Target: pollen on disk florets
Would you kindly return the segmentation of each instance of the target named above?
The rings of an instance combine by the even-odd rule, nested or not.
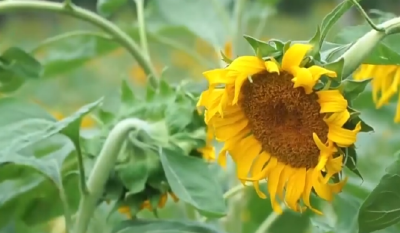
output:
[[[324,114],[320,114],[321,107],[317,101],[318,96],[314,93],[306,94],[303,88],[293,88],[292,75],[286,72],[276,73],[263,72],[252,76],[252,82],[246,81],[242,88],[243,101],[241,102],[241,106],[245,115],[249,121],[254,136],[262,145],[262,149],[278,159],[282,163],[287,164],[295,168],[312,168],[317,165],[320,152],[313,139],[313,133],[316,133],[322,141],[327,141],[328,126],[323,120]]]

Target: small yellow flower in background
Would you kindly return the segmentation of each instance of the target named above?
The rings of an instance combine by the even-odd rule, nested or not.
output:
[[[233,58],[233,52],[232,43],[233,42],[229,41],[225,43],[224,48],[224,53],[226,56],[227,57],[231,59]]]
[[[214,146],[213,147],[212,142],[214,135],[214,134],[211,127],[207,127],[206,138],[206,146],[202,148],[201,148],[197,150],[202,154],[203,159],[207,161],[207,162],[211,162],[215,160],[216,156],[215,156],[216,154]]]
[[[372,89],[373,95],[373,100],[376,105],[378,109],[385,105],[389,102],[390,98],[394,96],[398,92],[398,88],[400,84],[400,66],[394,65],[371,65],[365,64],[360,67],[358,71],[355,72],[354,77],[355,80],[362,80],[370,78],[373,78],[371,82]],[[400,122],[400,93],[398,98],[397,109],[394,120],[395,124]]]
[[[310,195],[313,190],[321,198],[330,202],[333,198],[333,194],[340,192],[347,179],[337,183],[333,183],[330,178],[342,170],[343,155],[337,147],[348,147],[355,143],[357,134],[361,129],[360,123],[352,130],[342,128],[350,116],[347,102],[339,90],[328,90],[314,91],[313,88],[323,74],[335,78],[336,72],[317,66],[307,68],[299,66],[311,46],[303,44],[294,44],[285,52],[281,65],[274,61],[265,61],[255,56],[242,56],[237,58],[226,68],[207,71],[204,75],[209,83],[209,89],[202,93],[198,105],[206,107],[205,118],[206,124],[214,129],[216,140],[225,143],[218,157],[219,164],[226,167],[226,152],[229,152],[237,166],[237,176],[243,182],[252,180],[256,191],[261,198],[267,197],[259,188],[259,180],[268,179],[267,187],[273,209],[278,213],[282,213],[281,207],[277,200],[278,196],[291,210],[303,212],[304,208],[300,204],[300,198],[304,205],[317,213],[322,213],[312,207],[310,201]],[[226,86],[220,88],[221,83]]]
[[[145,85],[147,81],[147,76],[143,69],[140,65],[136,64],[131,68],[130,73],[130,78],[133,82],[141,85]],[[157,73],[159,74],[162,72],[163,68],[164,67],[158,64],[155,64],[155,68]]]
[[[123,206],[118,209],[118,212],[125,215],[129,218],[132,218],[130,211],[130,208],[127,206]],[[163,208],[165,205],[167,201],[168,197],[168,193],[166,193],[161,196],[161,197],[158,204],[158,208]],[[150,211],[154,210],[153,209],[151,205],[149,200],[147,200],[143,202],[140,207],[140,210],[147,209]],[[175,202],[179,201],[178,197],[176,197],[174,193],[170,192],[169,194],[173,200]]]
[[[95,126],[95,121],[88,115],[87,115],[82,119],[81,124],[81,128],[85,129],[92,128]],[[60,112],[56,111],[52,111],[51,113],[53,116],[55,118],[60,121],[61,120],[65,118],[65,116]]]

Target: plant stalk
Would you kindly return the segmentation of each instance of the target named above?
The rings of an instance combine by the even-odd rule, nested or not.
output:
[[[146,31],[146,27],[144,17],[144,0],[134,0],[136,4],[137,14],[137,19],[139,27],[139,32],[140,40],[142,51],[145,55],[149,62],[150,62],[150,56],[148,47]]]
[[[79,208],[76,216],[76,220],[74,228],[74,233],[86,233],[90,221],[96,207],[96,204],[103,192],[105,184],[116,161],[121,148],[130,131],[139,128],[147,123],[138,119],[130,118],[132,119],[126,119],[121,121],[112,129],[107,138],[92,170],[87,183],[88,194],[83,196],[80,202]]]
[[[140,51],[139,47],[131,37],[111,22],[92,12],[71,4],[41,1],[20,0],[16,1],[0,1],[0,13],[3,13],[26,10],[32,10],[53,12],[68,15],[73,17],[90,23],[98,27],[109,34],[131,54],[149,77],[149,81],[152,86],[156,88],[158,87],[159,78],[153,66]]]
[[[338,62],[342,58],[344,58],[343,77],[345,78],[352,74],[363,62],[367,56],[371,53],[378,43],[387,36],[393,34],[400,32],[400,17],[396,17],[376,26],[379,28],[384,30],[378,31],[373,29],[367,33],[362,37],[355,42],[344,54],[337,59]]]

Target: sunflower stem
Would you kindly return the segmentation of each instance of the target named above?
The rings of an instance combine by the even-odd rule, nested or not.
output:
[[[153,66],[140,51],[139,47],[131,37],[111,22],[92,12],[72,4],[68,4],[72,1],[66,1],[62,3],[40,1],[20,0],[18,1],[0,1],[0,13],[29,10],[35,11],[45,11],[58,13],[68,15],[73,17],[90,23],[105,31],[111,36],[131,54],[149,77],[149,81],[152,86],[156,88],[158,87],[158,76]]]
[[[148,46],[147,42],[146,27],[144,17],[144,0],[134,0],[135,4],[136,2],[137,15],[137,19],[139,26],[139,32],[140,40],[142,51],[146,57],[149,62],[150,62],[150,58]]]
[[[269,214],[269,215],[261,224],[255,232],[256,233],[269,233],[269,231],[268,231],[273,224],[281,215],[279,215],[273,211]],[[286,206],[285,205],[281,205],[281,207],[283,212],[286,208]]]
[[[351,75],[359,67],[380,41],[386,37],[386,36],[400,32],[400,16],[389,20],[376,27],[384,29],[384,31],[378,31],[374,29],[370,31],[356,41],[343,55],[339,57],[336,61],[338,61],[343,58],[344,60],[344,65],[342,73],[342,77],[345,78]]]
[[[105,184],[114,165],[119,154],[120,150],[128,135],[133,130],[139,128],[146,123],[138,119],[130,118],[121,121],[112,129],[107,138],[92,170],[87,183],[88,194],[83,196],[81,199],[76,217],[76,221],[73,233],[85,233],[87,229],[92,216],[96,208],[96,204],[103,192]]]
[[[385,32],[385,29],[381,27],[376,25],[364,10],[357,0],[351,0],[352,2],[363,16],[371,27],[376,31]]]

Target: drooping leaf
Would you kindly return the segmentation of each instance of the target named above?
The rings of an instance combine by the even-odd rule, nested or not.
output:
[[[97,3],[97,10],[99,13],[100,14],[106,17],[108,17],[113,14],[113,13],[124,5],[129,1],[125,0],[98,0]]]
[[[67,156],[72,152],[74,148],[71,143],[67,143],[58,150],[55,151],[42,158],[38,158],[31,156],[29,157],[18,154],[0,154],[0,165],[7,163],[11,163],[24,166],[30,167],[34,169],[38,172],[48,177],[57,187],[57,188],[62,189],[62,183],[61,170],[62,164]]]
[[[344,60],[343,58],[339,60],[334,62],[329,63],[324,65],[324,68],[331,70],[336,72],[337,76],[336,78],[332,78],[331,80],[332,82],[331,87],[335,87],[339,86],[343,78],[347,78],[346,77],[342,77],[342,75],[344,64]]]
[[[253,49],[257,56],[261,57],[261,58],[270,56],[271,57],[276,57],[282,55],[282,51],[280,51],[269,43],[267,42],[262,41],[252,37],[245,35],[244,37]]]
[[[17,152],[26,147],[41,141],[51,136],[61,132],[70,138],[75,144],[77,139],[79,139],[79,128],[82,117],[99,105],[103,99],[99,99],[98,101],[84,106],[72,115],[63,119],[63,120],[57,122],[38,118],[30,118],[7,125],[0,128],[0,137],[4,139],[0,142],[5,146],[1,149],[5,153]],[[16,136],[9,136],[10,134]]]
[[[322,44],[333,25],[342,17],[344,13],[348,11],[353,5],[353,1],[343,1],[335,7],[330,13],[325,16],[322,22],[320,27],[317,30],[317,31],[313,37],[310,41],[310,44],[316,45],[312,48],[311,54],[316,55],[320,51]]]
[[[348,147],[344,149],[346,151],[344,151],[346,155],[345,166],[351,170],[349,171],[351,171],[363,180],[363,178],[356,165],[357,165],[357,155],[356,151],[354,147]]]
[[[11,72],[16,78],[27,79],[36,79],[40,77],[42,69],[41,64],[33,57],[21,49],[16,47],[12,47],[3,52],[0,58],[1,64],[2,62],[1,68]]]
[[[172,190],[179,199],[193,206],[200,211],[201,214],[210,217],[220,217],[226,215],[226,207],[224,199],[222,197],[222,192],[215,179],[208,170],[207,164],[201,159],[187,156],[180,154],[180,152],[168,149],[163,149],[160,153],[161,162],[167,178]],[[203,174],[200,176],[192,177],[196,174]]]
[[[128,195],[131,194],[135,194],[140,192],[144,190],[148,176],[147,161],[145,160],[141,160],[143,161],[136,161],[133,163],[122,164],[116,167],[116,171],[119,177],[124,185],[127,190],[128,188]]]
[[[370,78],[371,79],[359,80],[347,79],[342,82],[343,92],[345,98],[350,101],[356,99],[359,95],[361,93],[365,90],[365,88],[372,79]]]
[[[367,233],[376,231],[382,229],[384,229],[399,222],[400,220],[400,201],[399,203],[400,191],[399,187],[400,185],[400,160],[396,160],[392,165],[387,168],[386,173],[381,179],[378,185],[373,190],[363,203],[360,208],[358,216],[359,232],[362,233]]]
[[[191,221],[166,220],[146,220],[138,219],[134,220],[124,221],[120,223],[120,224],[116,226],[112,233],[132,233],[137,232],[156,233],[162,231],[162,232],[185,233],[223,233],[205,224]]]

